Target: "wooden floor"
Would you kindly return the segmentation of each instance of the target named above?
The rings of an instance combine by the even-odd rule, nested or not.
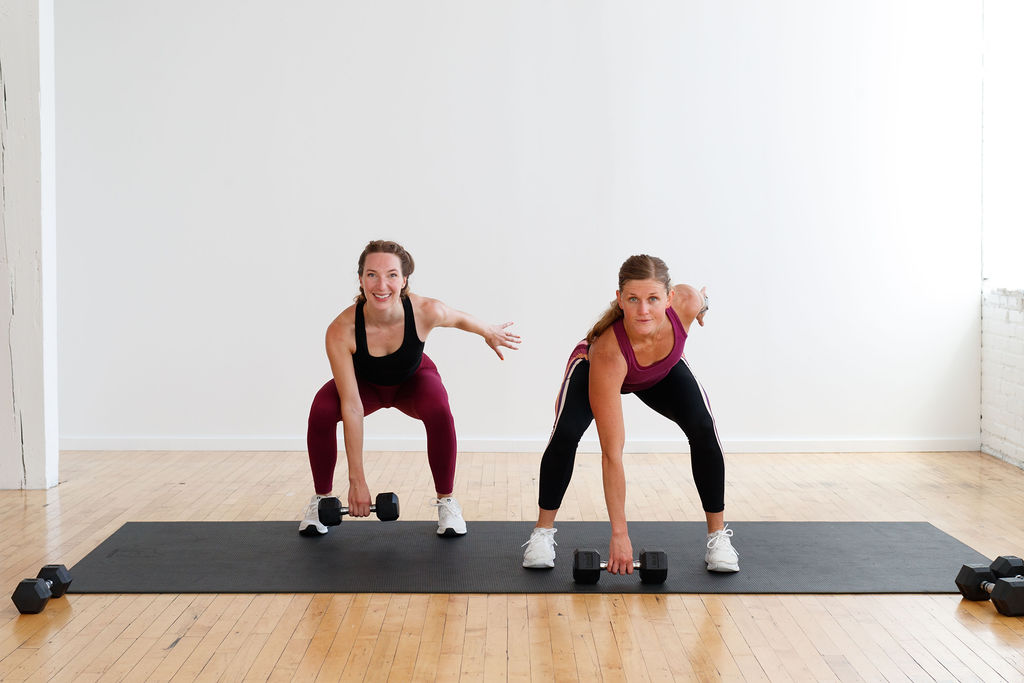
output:
[[[262,594],[258,595],[72,595],[52,601],[41,615],[19,615],[9,600],[0,607],[0,681],[23,680],[395,680],[933,680],[1024,681],[1024,618],[1001,618],[989,604],[960,601],[959,596],[729,595],[546,595]],[[10,588],[48,562],[74,564],[124,522],[146,520],[296,520],[312,490],[304,453],[67,452],[61,456],[61,485],[49,491],[0,491],[0,583]],[[728,520],[927,521],[989,556],[1024,553],[1024,471],[979,453],[727,455]],[[530,454],[463,454],[455,488],[472,531],[473,520],[534,518],[539,456]],[[686,456],[631,455],[627,456],[628,518],[635,520],[702,520]],[[425,456],[420,453],[368,453],[367,476],[372,490],[395,490],[402,497],[402,519],[436,519]],[[605,520],[599,458],[582,454],[560,520]],[[744,539],[734,538],[742,558]]]

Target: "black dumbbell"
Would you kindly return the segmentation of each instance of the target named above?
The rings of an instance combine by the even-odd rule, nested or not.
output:
[[[956,584],[963,597],[970,600],[981,601],[991,599],[998,612],[1006,616],[1024,616],[1024,559],[1012,556],[1000,556],[991,565],[977,564],[963,565],[956,579]]]
[[[58,598],[64,595],[72,581],[71,575],[64,565],[44,565],[35,579],[23,579],[16,588],[12,596],[12,600],[20,613],[25,614],[36,614],[42,611],[51,597]]]
[[[995,559],[990,566],[991,570],[997,578],[1009,578],[1024,575],[1024,559],[1014,556],[1000,556]]]
[[[1024,560],[1014,556],[1000,556],[989,565],[979,564],[973,564],[963,565],[956,579],[956,584],[962,595],[967,599],[980,601],[989,599],[991,590],[983,590],[982,583],[993,583],[1000,578],[1009,578],[1024,575]]]
[[[327,526],[333,526],[341,524],[343,515],[349,514],[349,509],[341,505],[340,500],[336,497],[327,497],[320,500],[318,504],[318,515],[321,523]],[[370,511],[375,513],[381,521],[390,521],[397,520],[399,516],[399,498],[394,492],[381,493],[376,496],[375,504],[370,506]]]
[[[594,549],[575,549],[574,553],[573,566],[573,578],[576,583],[585,584],[596,584],[602,572],[607,569],[607,562],[600,559],[600,553]],[[633,560],[633,567],[639,570],[641,582],[647,584],[659,584],[664,583],[667,577],[668,565],[667,554],[661,550],[642,550],[640,552],[640,560]]]

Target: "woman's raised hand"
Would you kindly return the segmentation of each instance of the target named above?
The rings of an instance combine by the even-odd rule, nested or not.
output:
[[[499,347],[504,347],[516,350],[521,342],[521,337],[508,329],[515,323],[510,321],[499,325],[494,325],[489,328],[484,338],[486,342],[495,352],[501,360],[505,359]]]
[[[700,309],[695,318],[700,326],[704,325],[703,319],[705,314],[709,309],[709,298],[706,292],[706,286],[700,289],[699,292],[702,298],[702,304]]]

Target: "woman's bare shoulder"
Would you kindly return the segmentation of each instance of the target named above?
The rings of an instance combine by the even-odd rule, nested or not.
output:
[[[625,360],[623,356],[613,329],[609,326],[590,346],[588,357],[592,365],[596,362],[601,365],[607,365],[612,366],[620,364],[625,368]]]
[[[340,340],[352,336],[354,332],[355,322],[355,305],[351,305],[342,311],[329,325],[327,329],[327,335],[328,339]]]

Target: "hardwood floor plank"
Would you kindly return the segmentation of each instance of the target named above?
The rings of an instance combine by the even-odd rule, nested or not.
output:
[[[1024,618],[1001,617],[990,604],[961,601],[957,595],[844,596],[840,595],[90,595],[73,594],[51,601],[40,615],[19,615],[9,602],[0,611],[0,680],[110,681],[319,680],[736,680],[1024,680]],[[62,453],[60,485],[47,491],[0,491],[0,576],[10,587],[52,561],[72,566],[127,521],[296,520],[313,489],[304,452],[76,452]],[[991,557],[1024,549],[1024,525],[1004,522],[1024,517],[1024,471],[978,453],[727,454],[727,520],[926,521]],[[535,520],[539,454],[460,453],[455,490],[469,524],[482,519]],[[631,454],[626,458],[627,514],[631,520],[702,520],[686,454]],[[401,495],[403,520],[437,520],[427,457],[419,452],[367,452],[366,471],[376,490],[394,490]],[[581,453],[558,519],[607,521],[598,455]]]

